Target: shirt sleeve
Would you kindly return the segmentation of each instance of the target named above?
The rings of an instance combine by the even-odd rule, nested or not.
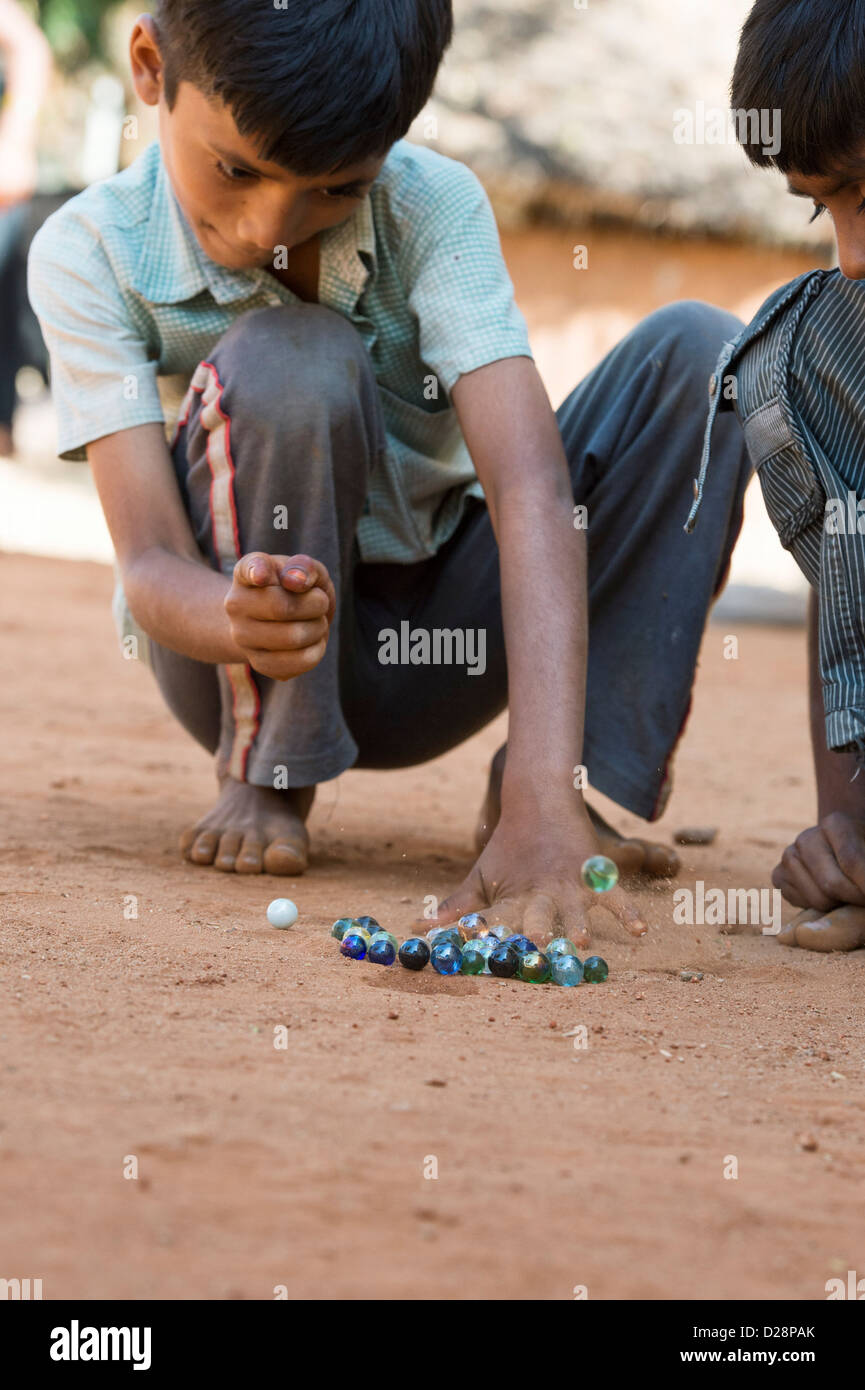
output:
[[[419,325],[419,343],[422,360],[431,367],[448,393],[461,375],[503,358],[532,355],[525,321],[515,302],[513,286],[504,261],[497,226],[487,195],[476,176],[464,165],[452,163],[447,181],[425,183],[417,205],[411,210],[410,221],[419,228],[404,251],[404,269],[410,305]]]
[[[51,387],[58,425],[58,451],[64,459],[85,459],[85,446],[98,438],[144,424],[165,422],[157,385],[157,364],[150,356],[140,328],[135,325],[101,240],[75,215],[63,208],[45,222],[32,243],[28,264],[28,293],[48,348],[51,366]]]

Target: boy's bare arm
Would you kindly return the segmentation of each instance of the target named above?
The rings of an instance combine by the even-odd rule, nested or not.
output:
[[[127,603],[139,624],[157,643],[204,662],[218,664],[248,663],[261,673],[283,681],[313,668],[323,657],[335,608],[334,590],[324,565],[308,556],[272,556],[257,551],[241,558],[231,579],[211,568],[198,549],[181,498],[162,426],[150,423],[90,443],[87,453],[119,563]]]
[[[803,831],[785,851],[773,875],[773,883],[793,905],[826,911],[841,904],[865,905],[865,771],[859,771],[854,755],[832,752],[827,748],[819,653],[817,606],[813,593],[810,597],[808,643],[810,723],[818,801],[818,824]]]
[[[566,921],[582,923],[591,898],[580,883],[579,868],[584,859],[597,851],[597,840],[580,794],[574,789],[574,769],[581,759],[585,705],[588,622],[585,533],[574,528],[572,487],[557,422],[534,364],[527,358],[511,358],[463,375],[453,389],[453,400],[486,497],[499,548],[509,687],[509,733],[500,822],[463,890],[447,906],[467,901],[473,883],[495,888],[495,901],[504,896],[535,899],[539,923],[552,903]],[[627,896],[618,888],[604,900],[633,934],[641,935],[646,928]]]

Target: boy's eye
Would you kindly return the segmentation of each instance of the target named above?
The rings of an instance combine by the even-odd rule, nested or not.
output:
[[[352,199],[357,199],[363,197],[363,189],[359,186],[352,186],[341,189],[331,189],[323,188],[318,191],[324,198],[333,201]]]
[[[857,207],[857,214],[861,214],[865,213],[865,199],[864,197]]]
[[[814,211],[809,221],[809,224],[815,222],[826,210],[826,206],[821,203],[816,203]]]
[[[220,175],[228,181],[234,183],[244,181],[253,177],[247,170],[237,168],[234,166],[227,165],[221,161],[217,161],[216,167]]]

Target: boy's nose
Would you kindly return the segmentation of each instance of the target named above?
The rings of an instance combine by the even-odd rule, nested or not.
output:
[[[279,246],[293,247],[299,238],[298,218],[292,210],[261,213],[257,215],[253,213],[245,213],[237,224],[237,238],[239,242],[269,255]]]

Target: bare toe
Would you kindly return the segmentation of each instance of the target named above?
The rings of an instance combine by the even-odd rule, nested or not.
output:
[[[241,845],[243,837],[239,832],[227,831],[220,838],[218,851],[214,860],[214,866],[218,869],[225,872],[234,872],[236,865],[237,855]]]
[[[299,841],[293,841],[284,837],[271,843],[265,850],[263,861],[264,872],[277,876],[294,876],[302,874],[308,866],[307,849],[306,845]]]
[[[193,862],[199,865],[212,865],[219,843],[219,836],[214,831],[203,831],[197,835],[188,853],[188,858]]]
[[[243,838],[242,845],[236,861],[236,872],[240,874],[261,874],[264,846],[260,838],[254,834],[246,834]]]
[[[805,909],[796,915],[775,937],[778,944],[793,948],[798,946],[797,929],[800,924],[819,920],[824,914],[815,909]]]
[[[865,908],[849,905],[838,908],[807,921],[797,919],[796,934],[797,945],[805,949],[821,952],[842,951],[852,951],[865,945]]]

